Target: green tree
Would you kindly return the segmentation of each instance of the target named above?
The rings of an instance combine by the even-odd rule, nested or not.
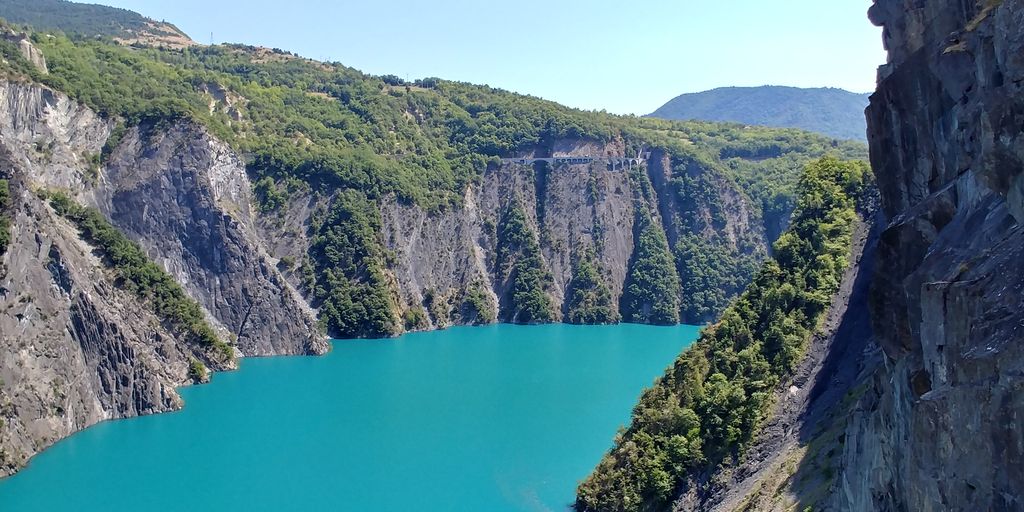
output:
[[[681,236],[673,251],[682,288],[680,314],[683,323],[700,324],[715,320],[721,312],[729,303],[751,280],[757,269],[758,257],[753,254],[742,254],[729,248],[722,240],[709,240],[703,236],[691,235]]]
[[[359,192],[347,190],[337,194],[319,228],[310,248],[310,255],[315,271],[317,285],[312,293],[319,305],[321,321],[331,336],[342,338],[373,337],[384,337],[397,334],[401,326],[396,312],[397,308],[384,269],[384,251],[377,234],[380,230],[380,218],[376,205]]]
[[[9,183],[7,179],[0,179],[0,256],[5,254],[11,238],[11,226],[8,212],[10,208],[11,203]]]
[[[569,323],[578,324],[606,324],[617,323],[620,318],[610,290],[599,271],[598,265],[593,249],[587,248],[578,260],[569,285],[569,291],[568,310],[566,319]]]
[[[485,282],[478,280],[474,280],[467,288],[464,293],[463,301],[459,311],[462,321],[474,324],[487,324],[494,323],[497,319],[497,314],[490,296],[487,292]]]
[[[544,263],[537,238],[527,221],[525,213],[517,203],[513,203],[506,211],[501,220],[498,230],[497,263],[499,275],[506,277],[511,284],[502,307],[506,312],[506,317],[510,322],[527,324],[550,322],[554,320],[554,308],[547,291],[553,280]]]
[[[633,257],[627,275],[620,307],[624,318],[627,322],[661,324],[665,325],[679,323],[679,279],[664,231],[659,224],[653,221],[648,213],[644,211],[638,214],[638,232]]]

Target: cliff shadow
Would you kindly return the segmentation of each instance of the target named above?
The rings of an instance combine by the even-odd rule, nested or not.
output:
[[[878,240],[885,224],[883,215],[876,214],[860,259],[858,273],[846,298],[844,314],[832,334],[832,341],[825,346],[826,353],[808,394],[808,406],[799,419],[798,443],[806,449],[788,483],[788,491],[799,501],[796,510],[820,510],[820,503],[834,486],[840,470],[837,466],[845,445],[845,428],[849,417],[867,387],[874,369],[880,361],[871,322],[869,303],[872,278],[876,269]]]

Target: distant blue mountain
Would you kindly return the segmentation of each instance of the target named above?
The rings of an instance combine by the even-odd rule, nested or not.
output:
[[[868,104],[869,94],[854,93],[840,89],[830,88],[811,89],[777,86],[731,87],[677,96],[649,116],[663,119],[721,121],[776,127],[803,129],[840,139],[866,140],[866,125],[864,110]]]

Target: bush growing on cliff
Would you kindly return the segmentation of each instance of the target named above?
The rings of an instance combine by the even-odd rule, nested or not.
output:
[[[546,323],[554,320],[554,309],[547,291],[553,280],[544,263],[537,238],[527,222],[525,214],[519,204],[514,204],[508,208],[499,225],[497,252],[497,267],[500,275],[511,282],[510,292],[503,302],[508,321],[515,323]]]
[[[288,198],[287,193],[281,191],[271,177],[265,176],[253,184],[253,193],[259,205],[260,210],[264,212],[272,211],[284,206]]]
[[[713,173],[705,171],[713,165],[690,157],[678,159],[674,162],[673,173],[670,183],[679,205],[680,217],[685,232],[699,234],[705,227],[704,223],[709,222],[711,227],[721,229],[726,223],[725,207],[722,201],[721,194],[713,180]]]
[[[208,382],[209,378],[209,373],[207,367],[202,362],[192,358],[189,365],[188,376],[195,384]]]
[[[594,251],[588,248],[583,253],[576,265],[569,286],[570,290],[566,320],[570,323],[577,324],[609,324],[618,322],[620,317],[611,293],[600,272]]]
[[[620,309],[624,319],[628,322],[667,325],[679,323],[679,279],[665,234],[660,224],[654,221],[645,210],[641,209],[638,212],[638,234],[635,245],[634,256],[629,268],[622,295]]]
[[[200,305],[189,297],[175,280],[150,260],[138,245],[113,226],[95,209],[82,206],[62,193],[50,192],[48,196],[51,205],[57,213],[73,222],[78,228],[83,238],[99,250],[105,263],[114,270],[119,286],[131,292],[150,306],[155,314],[164,321],[169,330],[193,344],[214,350],[212,356],[219,361],[227,361],[233,359],[233,349],[219,338],[206,320]]]
[[[316,285],[312,294],[320,309],[321,320],[331,336],[345,338],[372,337],[384,337],[397,334],[400,326],[397,311],[384,270],[384,250],[376,235],[380,229],[380,219],[376,205],[359,192],[348,190],[338,193],[320,224],[309,251],[316,278]]]
[[[802,356],[804,345],[825,311],[829,299],[838,289],[847,261],[856,215],[856,201],[865,186],[866,164],[825,158],[809,165],[799,182],[797,209],[790,229],[775,245],[775,260],[767,261],[746,291],[726,310],[718,323],[705,329],[696,343],[683,353],[658,381],[641,395],[628,428],[617,437],[615,445],[578,489],[576,509],[590,511],[621,511],[663,507],[690,475],[738,454],[754,435],[769,402],[772,389],[789,376]]]
[[[459,310],[459,313],[462,321],[477,324],[487,324],[494,323],[497,319],[497,313],[490,297],[486,290],[486,285],[483,281],[476,280],[471,283],[465,292],[462,304]]]
[[[426,311],[424,310],[422,306],[415,306],[403,312],[403,326],[406,331],[420,330],[428,328],[430,326]]]
[[[10,197],[9,181],[5,179],[0,179],[0,256],[4,255],[10,242],[11,234],[11,226],[8,211],[11,202]]]

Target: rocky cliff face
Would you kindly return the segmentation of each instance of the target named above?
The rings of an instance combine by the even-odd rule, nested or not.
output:
[[[209,318],[236,342],[243,356],[326,352],[324,336],[318,333],[313,313],[278,273],[257,235],[250,206],[251,188],[242,161],[223,144],[192,123],[183,122],[160,128],[146,127],[128,130],[103,166],[95,162],[112,130],[110,123],[62,95],[40,86],[0,83],[0,101],[6,101],[7,110],[0,114],[0,141],[9,152],[27,186],[66,190],[85,204],[99,208],[115,226],[140,243],[151,257],[173,276],[208,310]]]
[[[839,510],[1018,510],[1024,507],[1024,436],[1017,419],[1024,413],[1024,229],[1024,30],[1024,2],[1015,0],[943,1],[876,0],[869,16],[883,28],[890,61],[879,71],[879,87],[868,110],[871,155],[889,224],[880,238],[878,267],[871,298],[874,330],[887,359],[874,374],[847,427],[840,480],[831,505]]]
[[[497,228],[503,213],[513,204],[522,205],[531,230],[538,235],[545,265],[554,279],[548,293],[556,307],[556,319],[566,314],[569,287],[575,265],[586,250],[594,249],[602,275],[616,301],[621,295],[634,248],[634,239],[638,207],[650,212],[667,235],[672,246],[683,233],[682,216],[690,215],[689,225],[696,227],[696,235],[721,240],[733,251],[764,257],[769,243],[761,216],[735,184],[716,171],[694,166],[690,173],[706,173],[725,209],[722,222],[713,221],[709,205],[698,202],[696,209],[684,211],[671,180],[673,170],[669,156],[655,150],[647,167],[611,169],[607,164],[559,165],[556,169],[545,165],[498,164],[487,168],[479,182],[467,188],[460,206],[434,213],[390,197],[380,200],[383,245],[390,255],[387,271],[400,311],[423,307],[428,316],[426,328],[443,328],[454,324],[479,322],[479,318],[450,314],[468,290],[479,283],[494,308],[499,308],[500,297],[508,292],[509,284],[502,280],[497,268]],[[272,256],[283,261],[301,263],[311,245],[310,226],[331,200],[329,196],[300,192],[282,209],[261,215],[257,222]],[[602,144],[578,140],[560,140],[528,152],[526,156],[624,156],[626,150],[621,142]],[[286,272],[295,286],[301,285],[301,271]],[[498,319],[507,319],[506,311],[498,311]]]
[[[227,333],[244,355],[324,353],[327,348],[324,338],[318,331],[313,312],[275,269],[276,261],[268,256],[256,232],[251,204],[251,187],[242,162],[228,147],[191,123],[182,123],[163,129],[132,129],[112,154],[96,187],[89,193],[97,206],[119,228],[142,245],[151,258],[173,275]]]
[[[588,248],[594,249],[606,282],[616,300],[621,295],[633,250],[638,207],[653,213],[668,234],[670,244],[674,244],[680,233],[678,218],[682,214],[672,187],[668,183],[668,157],[657,152],[646,172],[640,171],[640,182],[626,169],[610,169],[604,164],[559,166],[556,170],[545,166],[502,165],[488,170],[479,185],[468,188],[462,209],[431,216],[417,208],[388,201],[382,207],[386,247],[398,256],[392,268],[405,304],[421,305],[426,294],[454,297],[476,280],[494,292],[494,301],[507,291],[496,275],[496,226],[503,211],[513,202],[523,205],[533,229],[539,234],[543,257],[554,281],[549,294],[563,316],[567,309],[567,294],[575,263]],[[715,176],[719,194],[731,207],[725,223],[716,230],[708,219],[704,225],[709,237],[719,232],[738,247],[737,239],[758,241],[746,250],[765,250],[767,244],[761,220],[742,194],[722,176]],[[581,141],[558,141],[555,146],[556,155],[579,156],[601,154],[622,155],[622,148],[612,144],[599,146]],[[445,326],[448,321],[431,316],[434,325]],[[644,195],[645,183],[650,182],[654,195]]]
[[[0,37],[16,46],[23,57],[45,75],[48,71],[46,61],[43,55],[32,43],[27,33],[19,33],[0,29]]]
[[[0,281],[0,454],[0,474],[9,474],[25,464],[30,456],[63,437],[101,420],[172,410],[182,405],[175,388],[187,380],[188,364],[195,355],[160,326],[161,322],[131,295],[114,286],[102,263],[92,254],[92,248],[78,238],[77,229],[58,217],[29,191],[20,166],[3,157],[4,171],[17,173],[12,188],[14,198],[12,242],[3,261],[6,271]]]
[[[202,357],[162,327],[159,319],[130,294],[115,286],[109,271],[69,223],[60,218],[33,192],[41,188],[66,190],[83,203],[99,208],[115,225],[135,240],[204,307],[209,320],[245,355],[324,353],[327,339],[318,331],[313,312],[278,272],[257,237],[250,206],[250,186],[240,159],[201,129],[187,122],[159,130],[129,131],[103,167],[95,163],[111,131],[111,124],[60,94],[38,86],[6,82],[0,84],[0,173],[10,179],[14,201],[12,243],[3,257],[0,294],[0,475],[13,472],[35,453],[64,436],[102,420],[165,411],[182,405],[174,388],[189,381],[189,362]]]

